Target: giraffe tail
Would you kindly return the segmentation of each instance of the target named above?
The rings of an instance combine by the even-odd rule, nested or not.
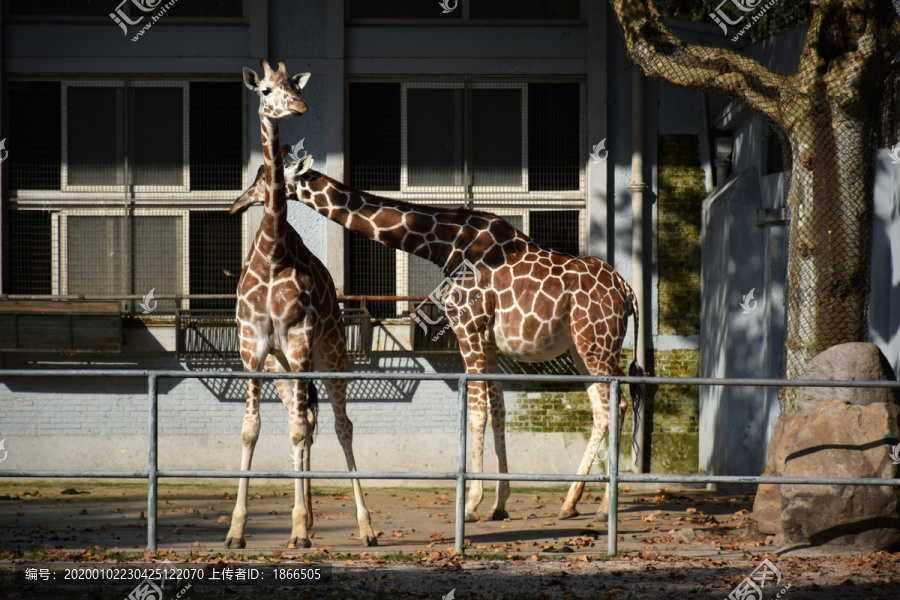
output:
[[[638,303],[633,290],[620,275],[616,272],[616,280],[628,303],[630,310],[629,314],[633,317],[634,325],[634,331],[633,336],[635,357],[629,367],[628,375],[632,377],[642,377],[646,374],[643,367],[637,360],[637,351],[640,332],[640,319]],[[633,432],[637,432],[643,422],[643,417],[645,394],[645,387],[643,383],[629,383],[629,390],[632,398],[633,416],[634,420],[633,427]],[[640,450],[640,443],[637,437],[632,435],[632,456],[637,457]]]
[[[319,402],[318,391],[313,379],[308,380],[307,395],[307,405],[309,410],[312,411],[314,417],[313,424],[313,435],[318,425],[318,416]]]

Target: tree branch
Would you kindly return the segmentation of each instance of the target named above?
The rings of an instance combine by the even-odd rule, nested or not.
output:
[[[782,121],[779,105],[780,92],[786,78],[772,72],[756,61],[732,51],[686,43],[674,36],[662,22],[662,18],[653,0],[611,0],[611,4],[621,26],[628,54],[643,70],[647,76],[668,81],[687,88],[721,93],[744,102],[753,110],[778,123]]]

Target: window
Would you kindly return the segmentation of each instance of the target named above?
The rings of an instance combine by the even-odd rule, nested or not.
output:
[[[348,85],[348,169],[351,186],[404,198],[457,203],[461,198],[477,201],[551,199],[555,201],[572,200],[584,204],[583,91],[581,81],[536,82],[492,80],[450,81],[357,81]]]
[[[356,80],[348,84],[347,169],[350,185],[382,195],[437,206],[466,206],[494,212],[547,247],[578,256],[584,247],[584,164],[583,85],[581,81],[550,80],[538,81],[442,78],[431,80]],[[348,293],[359,294],[428,296],[445,277],[437,266],[425,260],[384,246],[352,231],[347,237]],[[374,316],[381,318],[399,317],[408,310],[405,302],[368,303]]]
[[[369,0],[349,0],[350,19],[401,20],[442,20],[450,22],[461,22],[471,20],[493,20],[564,21],[579,20],[581,16],[581,0],[450,0],[446,3],[449,13],[444,9],[442,4],[436,0],[432,2],[417,0],[393,0],[389,2],[376,3]]]
[[[58,16],[79,17],[105,17],[121,8],[124,13],[134,18],[147,14],[128,0],[121,1],[117,6],[114,0],[42,0],[38,3],[25,0],[13,0],[9,4],[9,16],[29,16],[52,17]],[[243,16],[243,0],[191,0],[176,2],[166,10],[168,16],[209,19],[210,18],[239,18]],[[143,6],[154,6],[153,14],[161,9],[163,2],[148,2],[144,0]]]
[[[527,191],[526,157],[524,153],[526,129],[522,118],[526,111],[524,85],[516,84],[506,88],[494,83],[468,90],[461,86],[445,87],[431,87],[426,84],[408,84],[404,88],[401,117],[406,126],[401,135],[401,190],[411,192],[435,192],[439,188],[459,194],[469,190],[482,192],[494,187],[500,191]]]
[[[62,185],[63,191],[118,191],[124,186],[127,171],[128,186],[136,191],[189,191],[186,134],[187,120],[187,84],[165,85],[156,84],[133,87],[69,84],[62,86],[66,109],[63,113],[63,127],[64,131]]]
[[[127,82],[121,80],[9,81],[10,130],[7,145],[14,153],[4,165],[10,168],[9,220],[11,248],[3,257],[9,274],[4,291],[15,294],[143,295],[153,289],[155,294],[234,294],[242,262],[245,219],[226,212],[245,185],[245,112],[243,89],[239,81],[172,80]],[[171,314],[176,304],[171,300],[159,300],[154,315]],[[219,308],[221,300],[195,300],[191,308]]]

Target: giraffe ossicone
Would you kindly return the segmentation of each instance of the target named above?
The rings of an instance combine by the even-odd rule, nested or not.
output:
[[[610,265],[596,257],[576,257],[544,247],[494,214],[474,210],[420,205],[363,192],[311,169],[302,172],[292,164],[285,166],[287,198],[300,201],[335,222],[387,246],[420,256],[438,265],[448,277],[468,262],[477,276],[459,279],[455,288],[460,301],[446,304],[446,316],[457,337],[467,373],[498,373],[497,352],[524,362],[548,361],[568,352],[580,373],[595,376],[616,375],[630,316],[633,320],[635,348],[639,334],[639,310],[631,287]],[[471,381],[468,388],[470,429],[474,432],[472,472],[483,472],[484,433],[489,416],[493,430],[498,473],[508,472],[505,438],[505,409],[500,382]],[[610,421],[609,383],[594,383],[586,385],[592,412],[592,430],[577,471],[580,476],[588,473]],[[575,517],[585,482],[574,482],[559,512],[560,519]],[[466,507],[466,521],[479,520],[477,508],[483,497],[482,481],[472,481]],[[509,494],[508,482],[499,481],[491,519],[507,518],[505,504]],[[261,182],[259,177],[233,205],[241,208],[260,201]],[[642,419],[643,395],[642,385],[630,385],[635,423]],[[621,391],[618,400],[620,432],[627,405]],[[608,488],[596,516],[605,519],[609,500]],[[643,376],[643,367],[633,361],[628,375]],[[632,439],[632,450],[638,452],[638,440]]]
[[[260,97],[259,118],[265,163],[260,172],[264,214],[238,281],[236,310],[241,360],[245,371],[254,372],[265,368],[274,372],[346,371],[347,358],[344,328],[333,280],[321,261],[313,255],[287,221],[284,164],[279,141],[278,120],[304,114],[308,108],[299,93],[309,79],[309,72],[288,77],[284,62],[279,62],[277,70],[272,69],[267,61],[262,61],[264,77],[247,67],[243,71],[244,84]],[[312,436],[315,426],[317,400],[314,386],[309,379],[275,380],[280,397],[287,410],[292,461],[295,470],[309,471]],[[350,471],[356,470],[352,447],[352,424],[346,414],[346,380],[323,380],[334,414],[336,432]],[[260,379],[248,379],[246,408],[242,429],[242,471],[249,471],[260,430]],[[289,547],[311,547],[308,530],[313,523],[310,481],[306,479],[295,479],[295,494]],[[226,539],[226,547],[245,548],[244,530],[247,519],[248,478],[241,478],[231,524]],[[378,545],[358,479],[352,479],[360,537],[365,545]],[[314,162],[309,156],[293,170],[301,176]]]

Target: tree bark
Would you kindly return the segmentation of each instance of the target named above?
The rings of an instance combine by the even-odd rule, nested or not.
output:
[[[867,340],[867,307],[870,269],[874,167],[873,132],[883,85],[891,58],[900,50],[900,17],[885,0],[813,0],[813,16],[805,38],[797,71],[787,76],[775,74],[753,60],[728,50],[682,43],[667,30],[653,0],[612,0],[612,7],[621,24],[628,54],[649,76],[694,89],[719,92],[742,101],[785,133],[790,143],[793,162],[787,204],[789,216],[785,351],[787,379],[802,378],[809,359],[833,344]],[[795,411],[793,390],[780,394],[786,413]]]

